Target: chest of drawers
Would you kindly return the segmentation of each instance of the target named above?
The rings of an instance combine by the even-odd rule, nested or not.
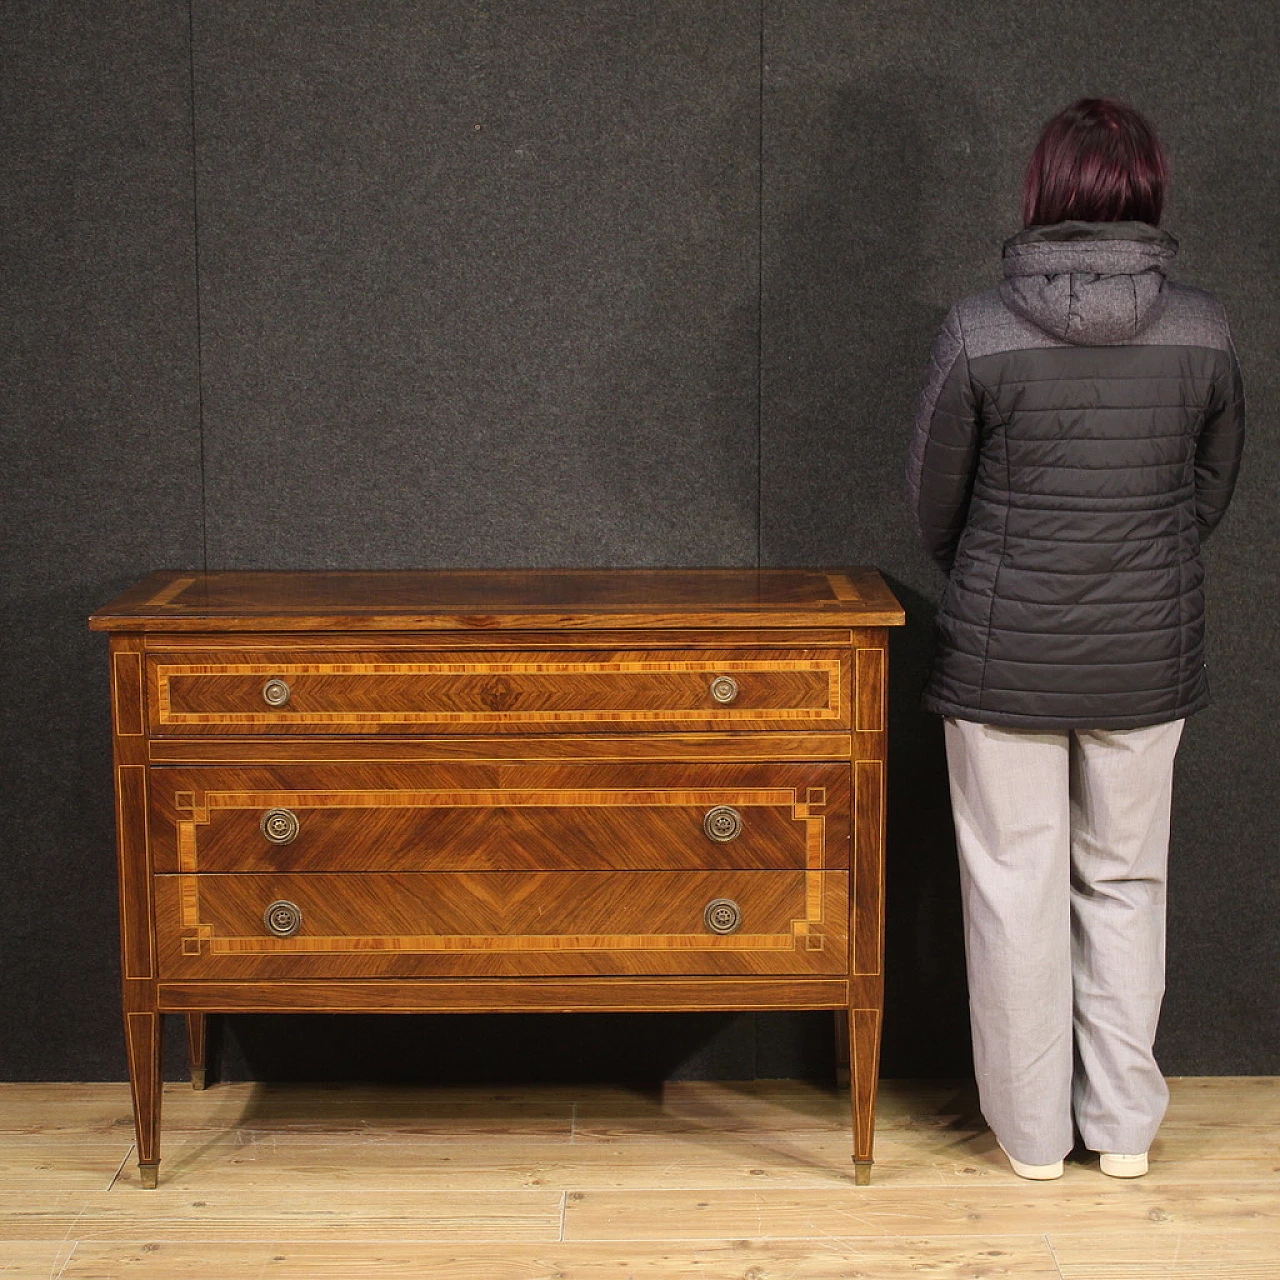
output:
[[[187,1015],[196,1080],[202,1075],[205,1016],[219,1012],[647,1011],[832,1009],[849,1056],[857,1180],[869,1181],[881,1014],[887,628],[903,622],[901,609],[873,570],[709,570],[156,573],[94,614],[90,626],[110,633],[125,1026],[143,1186],[156,1186],[159,1165],[160,1021],[166,1012]]]

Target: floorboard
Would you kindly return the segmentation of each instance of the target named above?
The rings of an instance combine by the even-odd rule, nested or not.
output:
[[[1094,1157],[1073,1158],[1060,1181],[1035,1185],[1015,1177],[980,1119],[971,1085],[889,1081],[882,1085],[873,1186],[853,1185],[846,1094],[804,1082],[679,1083],[652,1090],[588,1086],[485,1088],[217,1085],[203,1092],[166,1085],[160,1188],[143,1192],[137,1180],[127,1086],[119,1084],[0,1084],[0,1280],[332,1280],[429,1276],[449,1280],[868,1280],[1024,1277],[1054,1280],[1280,1280],[1280,1088],[1272,1077],[1171,1080],[1171,1104],[1145,1179],[1104,1178]]]

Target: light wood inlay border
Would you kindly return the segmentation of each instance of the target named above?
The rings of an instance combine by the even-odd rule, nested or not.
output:
[[[183,607],[173,604],[177,597],[196,583],[196,577],[180,577],[153,595],[146,603],[146,607],[152,608],[159,607]]]
[[[854,679],[855,687],[855,715],[854,728],[860,732],[880,732],[884,726],[884,650],[880,648],[860,648],[855,651]]]
[[[112,701],[114,728],[117,736],[126,737],[144,736],[146,729],[144,711],[144,693],[142,655],[139,651],[117,650],[112,655],[112,664],[115,694]]]
[[[727,803],[736,807],[790,805],[797,811],[802,807],[794,787],[760,788],[729,787],[707,788],[619,788],[601,789],[479,788],[427,790],[290,789],[242,791],[207,791],[193,807],[193,825],[207,823],[210,809],[325,808],[546,807],[571,807],[710,806]]]
[[[883,911],[885,872],[883,852],[884,797],[884,766],[880,760],[859,760],[853,764],[854,804],[853,844],[851,860],[851,902],[857,907],[851,925],[850,945],[852,957],[852,974],[875,976],[881,973],[883,954]]]
[[[147,767],[139,764],[121,764],[116,767],[117,827],[118,866],[121,885],[120,904],[124,978],[129,979],[152,979],[155,975],[152,883],[152,862],[148,834]]]
[[[148,760],[154,764],[321,764],[451,762],[483,764],[534,761],[620,763],[638,762],[839,761],[851,759],[855,737],[846,733],[819,732],[811,734],[781,731],[772,733],[662,733],[627,735],[515,735],[503,739],[458,735],[445,738],[369,738],[343,741],[340,753],[331,742],[315,737],[280,737],[252,740],[210,737],[154,738],[148,741]]]
[[[825,575],[828,582],[836,599],[842,602],[859,602],[862,598],[847,574],[835,574],[829,573]]]
[[[585,950],[793,950],[802,936],[808,950],[823,950],[823,937],[813,929],[823,924],[826,889],[826,818],[812,811],[825,806],[825,788],[806,788],[806,800],[801,802],[795,788],[714,788],[559,789],[319,790],[208,791],[198,801],[193,793],[181,792],[192,818],[176,822],[182,927],[191,932],[181,940],[184,955],[198,955],[206,945],[212,954],[391,950],[417,952],[473,950],[492,951]],[[277,938],[266,936],[220,938],[200,919],[197,828],[209,822],[211,810],[353,808],[562,807],[708,807],[720,804],[742,808],[791,806],[793,819],[805,825],[804,916],[791,921],[791,935],[564,935],[496,937],[492,935],[378,935]]]
[[[854,1109],[855,1160],[870,1160],[874,1142],[874,1072],[868,1068],[878,1064],[882,1018],[879,1006],[870,1008],[852,1008],[849,1012],[851,1028],[851,1073],[854,1080],[862,1082],[867,1094]],[[869,1059],[865,1064],[856,1060],[864,1055]]]
[[[211,955],[327,954],[366,951],[420,953],[447,952],[520,953],[579,951],[659,951],[704,952],[745,951],[794,951],[808,931],[797,926],[821,921],[795,921],[789,934],[737,934],[722,936],[707,934],[667,934],[453,935],[341,935],[280,938],[245,936],[216,937],[205,925],[197,928]],[[184,954],[200,954],[184,948]]]
[[[226,725],[497,724],[648,723],[843,720],[845,713],[840,658],[748,660],[731,657],[726,659],[646,661],[465,661],[369,663],[297,662],[186,663],[179,665],[157,663],[154,676],[158,718],[160,725]],[[782,707],[736,707],[610,708],[503,710],[342,711],[338,709],[318,711],[268,710],[245,712],[190,712],[174,710],[171,686],[173,678],[218,678],[328,676],[368,677],[387,676],[519,676],[560,675],[588,676],[687,674],[705,675],[814,672],[828,676],[826,706]]]

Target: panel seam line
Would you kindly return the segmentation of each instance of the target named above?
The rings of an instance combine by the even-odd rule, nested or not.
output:
[[[758,61],[759,67],[757,162],[757,419],[757,524],[756,569],[762,568],[763,512],[763,352],[764,288],[763,284],[764,250],[763,204],[764,200],[764,120],[765,98],[765,32],[766,10],[765,0],[760,0]]]
[[[198,438],[199,446],[201,564],[205,573],[209,569],[204,394],[199,222],[194,28],[194,0],[188,0],[188,57],[190,122],[193,274],[196,341],[195,347]]]

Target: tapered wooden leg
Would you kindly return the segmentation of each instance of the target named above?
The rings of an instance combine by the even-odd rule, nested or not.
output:
[[[196,1090],[204,1090],[207,1082],[206,1064],[207,1050],[207,1015],[203,1013],[187,1013],[186,1020],[191,1086]]]
[[[853,1113],[855,1185],[869,1185],[871,1181],[875,1118],[878,1082],[881,1024],[880,1009],[851,1009],[848,1014],[851,1100]]]
[[[849,1030],[848,1010],[836,1010],[834,1018],[836,1070],[836,1079],[838,1087],[848,1087],[850,1083]]]
[[[125,1017],[126,1041],[135,1119],[140,1182],[143,1188],[153,1189],[157,1186],[159,1158],[158,1147],[161,1095],[162,1041],[161,1015],[153,1012],[126,1012]]]

